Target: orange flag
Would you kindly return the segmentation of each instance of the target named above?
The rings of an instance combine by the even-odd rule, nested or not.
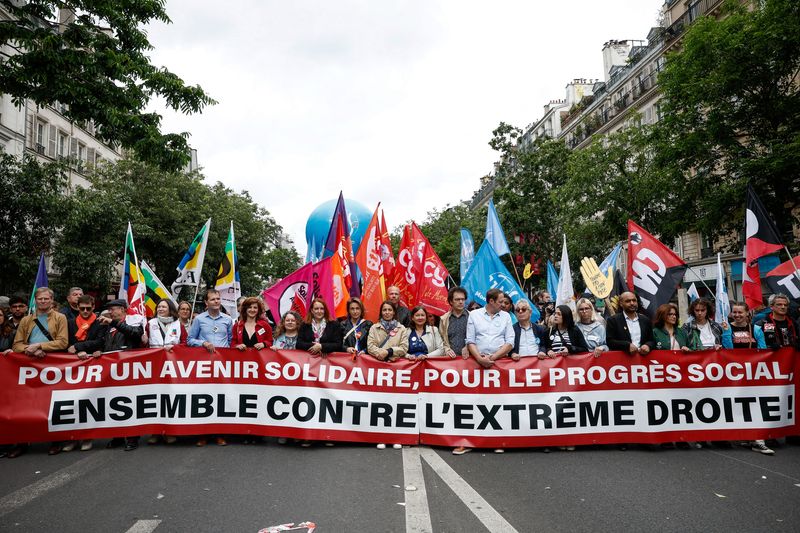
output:
[[[381,213],[380,234],[381,247],[380,245],[380,253],[383,270],[384,278],[387,284],[393,280],[395,266],[395,261],[388,229],[385,219],[385,214],[382,209]],[[384,292],[384,300],[386,296]]]
[[[380,303],[385,299],[385,280],[381,255],[381,230],[378,217],[380,206],[379,202],[363,237],[356,256],[356,262],[363,278],[363,285],[361,293],[361,297],[365,307],[365,318],[376,323],[379,318]]]

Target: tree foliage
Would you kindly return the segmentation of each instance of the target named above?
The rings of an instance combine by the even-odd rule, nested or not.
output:
[[[63,192],[68,183],[64,167],[58,164],[40,164],[33,158],[17,159],[0,151],[0,228],[0,267],[2,271],[0,278],[0,293],[7,294],[18,291],[29,291],[35,278],[40,254],[51,250],[51,240],[61,229],[64,223],[63,216],[65,205]]]
[[[751,182],[785,234],[785,242],[792,243],[791,222],[800,222],[797,212],[800,192],[800,53],[800,3],[793,0],[765,0],[750,9],[734,1],[725,5],[726,13],[720,18],[702,17],[694,22],[685,33],[680,50],[668,56],[666,67],[660,76],[662,120],[657,124],[658,141],[654,144],[662,159],[676,161],[684,171],[683,192],[697,200],[683,213],[687,227],[712,235],[743,228],[743,208],[746,185]]]
[[[161,133],[161,115],[144,110],[153,97],[160,97],[172,109],[188,114],[201,112],[204,107],[216,103],[198,86],[187,86],[182,79],[165,68],[152,65],[146,54],[152,47],[143,28],[151,21],[170,22],[164,8],[164,0],[130,0],[32,0],[24,2],[0,0],[0,5],[11,14],[12,20],[0,20],[0,44],[12,49],[13,53],[0,56],[0,93],[10,94],[18,104],[28,98],[41,105],[66,104],[65,117],[78,122],[94,122],[97,137],[107,143],[116,143],[135,152],[140,159],[173,171],[182,168],[188,161],[188,133]],[[53,19],[60,8],[75,14],[62,25]]]
[[[114,267],[122,258],[124,238],[128,220],[132,225],[138,258],[149,263],[165,284],[170,285],[177,273],[175,269],[194,236],[208,218],[212,220],[202,277],[207,286],[213,286],[222,257],[231,221],[234,226],[243,294],[254,294],[263,287],[268,278],[282,276],[298,267],[300,259],[294,249],[278,251],[282,229],[268,213],[254,202],[247,192],[237,193],[219,183],[210,186],[205,184],[201,174],[167,173],[137,161],[123,160],[116,164],[103,166],[90,178],[91,188],[76,190],[71,200],[72,207],[66,215],[65,226],[54,247],[55,262],[61,272],[61,283],[108,290],[114,276]]]

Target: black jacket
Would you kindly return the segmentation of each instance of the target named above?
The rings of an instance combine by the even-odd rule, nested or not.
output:
[[[625,315],[621,312],[609,317],[606,322],[606,341],[610,350],[618,350],[628,352],[631,342],[631,337],[628,328]],[[638,318],[641,334],[641,339],[640,346],[647,345],[652,350],[655,345],[651,321],[645,316],[639,313]]]
[[[349,333],[353,330],[353,326],[349,319],[343,319],[340,323],[342,329],[343,339],[343,349],[352,348],[356,348],[360,351],[367,351],[367,339],[369,331],[372,326],[372,322],[368,320],[362,320],[357,329]]]
[[[410,327],[411,319],[410,314],[410,310],[406,307],[398,305],[395,319],[401,324],[406,327]]]
[[[569,340],[566,344],[569,354],[584,353],[589,351],[588,346],[582,332],[575,325],[567,330]],[[553,340],[559,336],[557,328],[551,328],[550,330],[545,332],[544,338],[545,342],[545,352],[549,351],[552,348]]]
[[[343,334],[341,326],[338,321],[332,320],[326,323],[326,326],[319,340],[323,353],[341,352],[343,350],[342,345],[342,340]],[[296,346],[297,349],[307,351],[314,343],[314,336],[311,324],[302,323],[300,327],[298,334]]]
[[[77,332],[77,324],[75,319],[68,319],[68,330],[69,346],[74,346],[77,352],[85,352],[89,353],[103,349],[105,337],[109,326],[102,325],[97,319],[90,326],[84,341],[77,341],[75,336]]]
[[[137,348],[141,347],[141,340],[144,330],[142,325],[133,326],[124,321],[112,321],[109,326],[103,341],[102,351],[106,352],[110,351]]]
[[[539,343],[539,347],[542,352],[546,352],[546,343],[545,339],[546,333],[546,329],[542,326],[536,324],[532,324],[533,331]],[[510,353],[511,355],[519,353],[521,333],[521,327],[518,321],[513,326],[515,336],[514,345]]]

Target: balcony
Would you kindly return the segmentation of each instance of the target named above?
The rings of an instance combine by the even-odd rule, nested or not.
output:
[[[675,20],[665,31],[665,37],[664,39],[666,43],[671,43],[683,34],[687,27],[698,18],[707,14],[723,3],[723,0],[698,0],[688,5],[686,11]]]

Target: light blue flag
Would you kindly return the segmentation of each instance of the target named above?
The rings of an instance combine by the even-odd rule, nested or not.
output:
[[[721,257],[718,252],[718,262],[717,260],[718,273],[716,282],[715,309],[715,321],[720,324],[727,322],[731,309],[729,297],[726,289],[725,282],[724,270],[721,263]]]
[[[610,267],[612,270],[612,274],[616,267],[617,260],[621,249],[622,244],[618,243],[610,253],[606,257],[598,267],[603,274],[607,274]]]
[[[462,285],[467,291],[468,297],[482,305],[486,304],[485,294],[489,289],[496,288],[510,295],[515,305],[520,299],[528,302],[532,309],[531,322],[537,322],[540,317],[538,309],[529,301],[516,281],[506,268],[488,241],[485,239],[475,257],[473,264],[462,280]]]
[[[465,228],[460,228],[461,238],[460,269],[459,275],[461,280],[463,280],[474,260],[475,256],[474,243],[473,238],[469,230]]]
[[[687,291],[687,296],[689,297],[690,303],[700,298],[696,285],[693,282]]]
[[[492,246],[498,256],[502,256],[506,254],[510,254],[510,250],[496,211],[493,200],[490,200],[488,206],[486,229],[485,238]]]
[[[44,253],[41,253],[37,274],[30,298],[29,303],[29,314],[34,314],[36,311],[36,305],[35,294],[37,289],[43,287],[48,287],[48,278],[45,263]]]
[[[547,291],[554,299],[556,293],[559,281],[559,276],[554,266],[549,259],[547,262]]]

